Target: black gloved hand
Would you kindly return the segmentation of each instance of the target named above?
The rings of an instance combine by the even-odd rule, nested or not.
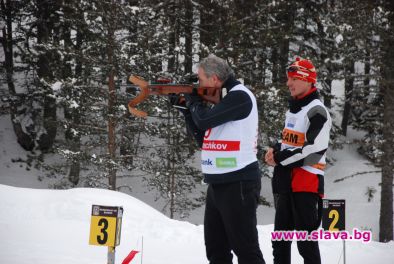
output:
[[[172,106],[179,105],[180,103],[180,95],[178,94],[168,94],[168,98],[170,103]]]
[[[186,107],[189,108],[193,105],[193,104],[202,102],[202,99],[198,94],[196,89],[193,89],[193,92],[190,94],[186,94],[184,95],[186,103]]]
[[[173,107],[178,109],[178,110],[184,114],[188,111],[189,111],[185,104],[185,100],[181,100],[181,96],[178,94],[168,94],[168,98],[170,103]]]

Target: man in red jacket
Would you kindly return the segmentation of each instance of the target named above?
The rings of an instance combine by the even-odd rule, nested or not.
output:
[[[308,60],[298,58],[287,70],[288,79],[287,83],[291,96],[289,103],[289,109],[286,113],[286,118],[281,141],[267,151],[265,158],[267,164],[274,167],[274,174],[272,182],[276,210],[274,227],[275,231],[303,230],[311,232],[319,227],[321,219],[318,208],[324,193],[324,182],[325,154],[328,147],[331,124],[331,119],[328,111],[319,99],[317,90],[315,86],[317,74],[312,62]],[[305,264],[321,264],[318,241],[297,241],[298,251],[304,259]],[[272,241],[274,261],[275,264],[291,264],[291,241]]]

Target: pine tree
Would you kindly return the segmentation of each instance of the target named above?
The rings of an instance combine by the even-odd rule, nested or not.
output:
[[[383,122],[382,167],[381,198],[381,203],[379,225],[379,241],[386,242],[393,240],[393,188],[394,166],[394,111],[394,61],[393,63],[394,53],[393,49],[394,41],[394,5],[392,1],[383,1],[382,5],[386,13],[387,22],[383,24],[385,30],[382,33],[382,57],[383,61],[382,72],[382,83],[384,103],[383,114]]]
[[[15,71],[14,46],[18,44],[18,42],[14,40],[14,32],[13,23],[17,23],[21,18],[21,14],[17,11],[22,11],[25,7],[18,2],[2,0],[0,3],[1,17],[5,23],[1,29],[2,36],[0,38],[4,53],[5,60],[4,62],[5,78],[8,88],[8,93],[10,97],[10,112],[13,128],[19,144],[26,150],[32,150],[34,147],[34,139],[30,129],[32,124],[29,121],[28,124],[23,122],[26,111],[24,104],[25,98],[25,94],[17,93],[15,82]]]
[[[7,80],[11,97],[11,118],[16,136],[20,145],[27,150],[39,149],[45,151],[50,150],[53,144],[54,137],[56,136],[56,104],[54,100],[51,85],[54,82],[53,73],[48,67],[50,61],[49,57],[53,55],[53,26],[56,21],[56,16],[46,17],[42,17],[43,10],[45,2],[41,1],[19,2],[21,1],[4,1],[1,2],[3,16],[7,22],[7,26],[3,29],[4,45],[6,60]],[[15,74],[20,74],[25,71],[25,83],[21,83],[21,78],[16,84],[15,79]],[[57,5],[50,5],[51,11],[55,12],[57,9]],[[17,42],[12,39],[14,35],[19,35]],[[27,40],[24,45],[21,44],[23,39]],[[33,23],[26,23],[29,19]],[[19,66],[14,67],[15,63]]]
[[[56,1],[44,0],[36,0],[37,9],[35,9],[37,21],[37,37],[36,49],[38,53],[37,68],[37,76],[39,83],[39,88],[42,88],[43,96],[41,103],[43,104],[42,117],[42,131],[38,136],[37,141],[40,150],[46,151],[52,148],[57,130],[57,115],[56,111],[57,107],[52,89],[51,84],[55,82],[55,73],[54,75],[55,63],[53,63],[58,61],[56,57],[56,34],[55,29],[58,18],[57,14],[59,7]]]
[[[150,114],[145,126],[149,123],[149,127],[145,128],[148,144],[140,146],[149,151],[141,153],[146,159],[137,167],[149,175],[145,178],[151,189],[157,190],[156,199],[164,201],[165,205],[162,210],[172,218],[176,215],[181,216],[187,215],[190,210],[201,204],[201,194],[197,194],[197,200],[189,195],[201,180],[201,174],[189,161],[196,152],[196,147],[186,132],[183,117],[178,111],[170,107],[167,98],[159,97],[150,97],[146,103],[146,108]],[[184,17],[185,9],[191,5],[189,1],[170,1],[162,5],[159,11],[155,14],[154,19],[146,21],[148,31],[150,27],[158,32],[149,40],[169,52],[164,54],[160,53],[155,55],[163,62],[160,66],[157,65],[144,74],[151,80],[161,76],[172,79],[172,81],[183,81],[183,73],[191,73],[191,59],[194,53],[192,47],[193,29],[190,33],[190,17]],[[184,36],[184,31],[188,31],[188,36]],[[188,12],[194,14],[194,8]],[[187,41],[182,39],[192,37]],[[150,49],[144,52],[151,52]],[[161,21],[160,25],[156,21]]]

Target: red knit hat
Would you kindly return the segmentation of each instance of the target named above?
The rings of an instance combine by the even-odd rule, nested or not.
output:
[[[316,70],[314,66],[310,60],[304,59],[297,57],[295,62],[288,67],[287,71],[288,77],[298,78],[298,79],[315,84],[316,83],[317,75]]]

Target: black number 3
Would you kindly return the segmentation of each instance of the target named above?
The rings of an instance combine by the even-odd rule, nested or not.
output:
[[[107,219],[103,218],[101,218],[98,223],[98,226],[103,226],[102,230],[101,228],[101,234],[102,232],[103,236],[102,238],[101,235],[97,235],[97,242],[100,244],[104,244],[106,243],[108,239],[108,235],[107,231],[106,231],[108,227],[108,223]]]

